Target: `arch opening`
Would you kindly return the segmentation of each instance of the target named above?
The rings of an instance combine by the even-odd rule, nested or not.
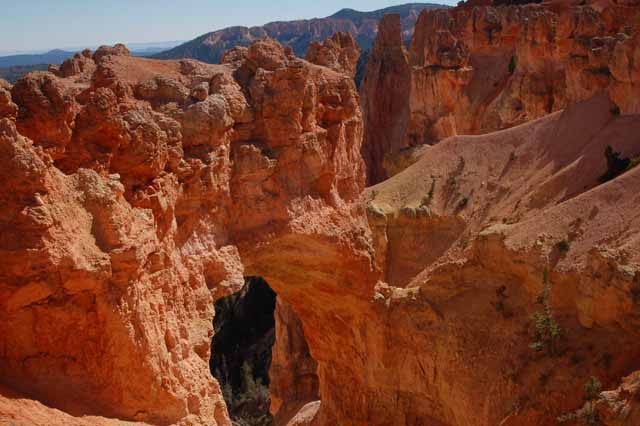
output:
[[[214,331],[211,347],[210,372],[219,382],[231,418],[236,424],[244,426],[271,426],[273,420],[269,409],[270,403],[269,386],[270,382],[269,369],[271,365],[272,349],[275,339],[275,318],[276,294],[261,277],[245,277],[245,284],[241,290],[218,300],[215,304]]]
[[[302,326],[293,309],[276,294],[261,276],[245,277],[245,284],[241,290],[215,302],[214,334],[211,345],[210,372],[219,383],[231,418],[235,426],[284,426],[304,403],[319,400],[317,365],[311,356],[302,330]]]

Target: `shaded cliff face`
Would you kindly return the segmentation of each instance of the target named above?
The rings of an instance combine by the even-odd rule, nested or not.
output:
[[[370,12],[361,12],[350,9],[344,9],[328,17],[305,20],[274,22],[258,27],[232,27],[205,34],[191,41],[167,51],[153,56],[159,59],[176,59],[189,58],[211,63],[219,63],[222,57],[226,51],[235,47],[247,46],[263,37],[270,37],[291,48],[298,57],[305,57],[310,44],[314,42],[321,42],[339,32],[349,33],[355,39],[362,50],[368,50],[373,44],[376,35],[378,21],[387,13],[397,13],[402,16],[405,40],[410,40],[414,25],[421,10],[425,9],[446,8],[446,5],[427,3],[414,3],[395,6]]]
[[[409,120],[410,68],[408,57],[401,35],[401,16],[396,14],[385,15],[380,22],[378,36],[366,66],[366,73],[360,87],[361,101],[365,126],[364,140],[362,154],[367,166],[367,184],[379,183],[387,177],[383,165],[384,158],[387,153],[400,151],[405,145],[404,134]]]
[[[408,112],[401,108],[387,109],[383,118],[374,108],[363,106],[366,125],[364,151],[372,183],[378,182],[392,173],[394,159],[402,148],[435,143],[447,137],[459,134],[481,134],[506,128],[538,118],[590,97],[601,90],[609,89],[616,103],[626,112],[637,111],[630,104],[637,97],[619,93],[618,86],[629,87],[631,64],[628,51],[638,44],[633,39],[640,24],[638,4],[602,1],[577,5],[570,2],[554,2],[516,6],[468,6],[446,10],[424,11],[419,17],[411,44],[408,62],[409,71],[395,72],[396,79],[409,82],[410,88],[385,87],[385,79],[391,78],[380,72],[380,63],[392,66],[399,61],[388,49],[373,54],[367,77],[368,85],[360,90],[363,98],[373,97],[380,100],[378,105],[390,105],[403,100]],[[377,139],[379,134],[389,127],[389,123],[398,123],[391,145]],[[387,165],[381,155],[371,158],[365,153],[375,150],[388,155]],[[399,28],[395,28],[395,37],[383,36],[387,40],[396,40],[396,49],[400,49]],[[615,71],[620,65],[625,71]]]
[[[295,425],[294,417],[307,405],[313,406],[319,404],[319,380],[317,374],[317,363],[311,355],[300,319],[292,307],[281,299],[278,298],[276,308],[276,344],[274,348],[270,373],[272,380],[270,386],[271,404],[270,409],[276,426],[287,425],[291,420]]]
[[[269,390],[270,384],[269,371],[272,360],[272,349],[275,339],[275,321],[276,295],[261,277],[247,277],[243,288],[238,292],[220,299],[215,303],[214,336],[212,340],[210,366],[211,372],[220,384],[232,420],[241,424],[269,426],[273,423],[269,410]]]

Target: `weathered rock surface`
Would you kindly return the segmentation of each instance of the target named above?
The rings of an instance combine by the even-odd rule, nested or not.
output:
[[[357,198],[364,187],[363,163],[359,155],[362,126],[354,84],[349,77],[286,55],[277,42],[265,41],[231,65],[213,66],[190,61],[164,62],[130,57],[125,47],[101,48],[93,56],[94,66],[79,67],[61,77],[48,73],[30,74],[13,87],[2,105],[18,105],[17,119],[11,106],[0,121],[0,174],[2,179],[0,229],[0,376],[4,385],[75,416],[96,415],[157,424],[230,424],[220,390],[208,371],[214,299],[240,288],[243,281],[243,262],[249,265],[249,250],[261,241],[302,239],[315,248],[337,245],[367,260],[366,246],[353,235],[360,230],[350,213],[336,210]],[[305,220],[311,209],[323,217]],[[209,94],[203,99],[203,83],[209,83]],[[260,254],[273,254],[275,250],[263,247]]]
[[[324,66],[353,77],[355,76],[358,62],[360,55],[360,50],[355,40],[350,33],[337,32],[332,36],[321,43],[317,42],[311,43],[306,55],[306,60],[313,63]]]
[[[587,99],[602,90],[608,90],[623,114],[640,112],[638,105],[638,29],[640,25],[640,10],[637,5],[606,1],[590,1],[577,4],[562,1],[516,6],[471,6],[422,12],[417,22],[409,53],[408,65],[397,66],[399,55],[391,55],[391,51],[401,49],[401,29],[398,24],[377,36],[394,46],[373,51],[366,77],[366,83],[361,90],[362,99],[377,99],[377,107],[363,103],[363,112],[366,125],[363,152],[369,171],[368,180],[374,184],[391,175],[384,165],[385,156],[393,156],[405,148],[434,143],[447,137],[460,134],[481,134],[514,126],[562,109],[576,102]],[[393,135],[381,138],[379,133],[394,127]],[[403,103],[404,107],[386,108],[382,106]],[[410,88],[396,86],[405,80]],[[382,71],[386,68],[392,69],[392,76]],[[397,80],[396,85],[389,84],[388,80]],[[372,157],[369,153],[374,151],[381,153]]]
[[[82,53],[77,53],[71,58],[66,60],[60,65],[58,73],[59,77],[69,77],[84,73],[90,73],[95,68],[95,64],[92,58],[92,52],[88,49],[81,52]]]
[[[603,153],[607,144],[631,159],[640,156],[640,118],[636,115],[621,116],[612,114],[613,104],[603,95],[524,125],[482,136],[458,136],[426,148],[417,162],[389,180],[368,189],[370,222],[375,239],[377,261],[385,271],[384,281],[395,287],[379,286],[380,301],[395,332],[385,340],[385,347],[395,353],[384,365],[391,370],[407,372],[403,389],[408,401],[428,401],[420,418],[432,418],[435,425],[554,425],[554,417],[581,407],[583,384],[592,376],[598,376],[607,389],[617,386],[621,376],[634,369],[640,352],[637,332],[640,319],[637,294],[640,254],[637,232],[640,222],[634,211],[640,180],[640,169],[636,167],[612,181],[600,185],[600,178],[608,168]],[[543,269],[551,270],[551,301],[563,333],[560,354],[551,358],[527,347],[534,338],[531,314],[540,308],[535,301],[542,288]]]
[[[32,416],[48,416],[52,425],[134,421],[157,425],[230,425],[220,388],[208,372],[214,300],[241,288],[244,276],[262,276],[299,318],[300,328],[279,309],[281,335],[296,343],[303,335],[309,350],[284,350],[284,339],[276,339],[275,354],[298,354],[316,361],[319,401],[306,402],[314,394],[299,372],[286,376],[274,368],[275,392],[275,411],[291,402],[288,392],[296,389],[303,405],[289,424],[336,425],[548,426],[560,415],[582,406],[582,384],[597,375],[607,389],[615,389],[637,366],[640,355],[640,215],[640,167],[631,168],[605,184],[600,181],[609,166],[603,153],[607,144],[628,160],[640,157],[640,117],[603,93],[532,122],[480,136],[455,136],[415,153],[414,164],[390,179],[366,190],[361,155],[362,119],[352,78],[299,59],[271,39],[226,54],[223,65],[132,58],[125,49],[98,49],[91,65],[66,78],[47,73],[32,74],[11,88],[11,100],[19,109],[0,118],[0,380],[0,419],[27,425]],[[529,348],[534,336],[531,314],[538,310],[545,268],[552,280],[549,302],[564,334],[553,357]],[[442,32],[435,45],[424,44],[423,56],[453,69],[475,63],[463,45]],[[620,52],[619,69],[634,69],[635,45],[620,38],[613,49]],[[414,71],[398,43],[389,57],[400,70]],[[384,62],[376,69],[393,88],[393,67]],[[636,407],[623,391],[610,401]],[[381,31],[380,46],[395,39],[394,32]],[[398,28],[391,16],[381,28]]]
[[[287,425],[301,408],[312,402],[319,400],[319,395],[317,371],[317,363],[309,353],[309,349],[300,320],[291,306],[281,300],[277,300],[275,317],[276,323],[276,344],[272,353],[272,362],[270,370],[271,383],[269,389],[271,400],[270,410],[274,418],[274,426]]]
[[[636,371],[623,379],[619,387],[611,391],[602,392],[598,402],[597,409],[601,421],[608,426],[622,426],[627,425],[640,424],[640,371]]]
[[[384,15],[380,22],[378,35],[367,64],[367,70],[360,88],[361,102],[365,126],[365,133],[362,154],[367,167],[368,184],[380,182],[388,176],[383,167],[384,158],[387,153],[396,153],[405,146],[404,133],[408,123],[410,107],[408,102],[410,93],[411,72],[408,56],[402,40],[400,15],[395,14]]]
[[[0,116],[15,120],[18,112],[18,108],[16,104],[12,102],[11,91],[11,85],[4,80],[0,79]]]
[[[102,417],[91,416],[75,417],[61,411],[48,407],[37,401],[18,394],[13,391],[0,386],[0,424],[14,426],[151,426],[145,423],[121,421]]]

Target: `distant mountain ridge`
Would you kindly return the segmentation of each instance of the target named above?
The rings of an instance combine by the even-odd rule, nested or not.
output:
[[[29,66],[43,64],[59,64],[69,57],[73,56],[74,52],[55,49],[42,54],[23,54],[0,57],[0,68],[5,68],[17,66]]]
[[[78,47],[77,49],[54,49],[44,53],[23,53],[0,56],[0,68],[19,67],[48,64],[60,64],[64,61],[83,49]],[[158,42],[156,43],[131,43],[127,45],[134,56],[149,56],[166,50],[179,42]],[[95,50],[96,46],[91,49]]]
[[[54,49],[44,53],[38,53],[20,54],[5,56],[0,56],[0,78],[4,79],[14,84],[21,77],[29,72],[47,70],[49,64],[59,65],[79,51],[77,49],[72,50]],[[166,44],[172,42],[159,42],[157,43],[130,43],[132,56],[149,56],[167,50]]]
[[[420,12],[424,9],[446,8],[450,6],[433,3],[409,3],[368,12],[364,12],[351,9],[343,9],[328,17],[301,20],[272,22],[262,26],[248,27],[236,26],[226,28],[205,34],[181,45],[152,56],[158,59],[175,59],[190,58],[210,63],[218,63],[225,51],[237,46],[247,46],[257,40],[266,36],[276,39],[285,46],[291,47],[297,56],[304,57],[310,43],[316,41],[322,41],[338,31],[350,32],[363,51],[369,49],[373,44],[377,31],[377,24],[379,19],[387,13],[399,13],[402,20],[404,38],[408,39],[412,36],[415,23]]]

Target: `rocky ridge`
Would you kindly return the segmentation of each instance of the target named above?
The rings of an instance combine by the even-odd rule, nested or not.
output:
[[[369,12],[361,12],[351,9],[343,9],[328,17],[302,20],[271,22],[263,26],[249,27],[231,27],[208,33],[172,49],[155,55],[156,59],[195,59],[209,63],[218,63],[226,51],[235,47],[245,47],[264,37],[270,37],[291,48],[298,57],[305,57],[309,47],[313,42],[321,43],[326,39],[331,37],[337,32],[345,32],[351,34],[363,51],[371,47],[376,36],[378,22],[386,13],[398,13],[402,16],[405,40],[409,40],[413,32],[413,28],[420,11],[424,9],[446,8],[446,5],[430,3],[408,3]]]

